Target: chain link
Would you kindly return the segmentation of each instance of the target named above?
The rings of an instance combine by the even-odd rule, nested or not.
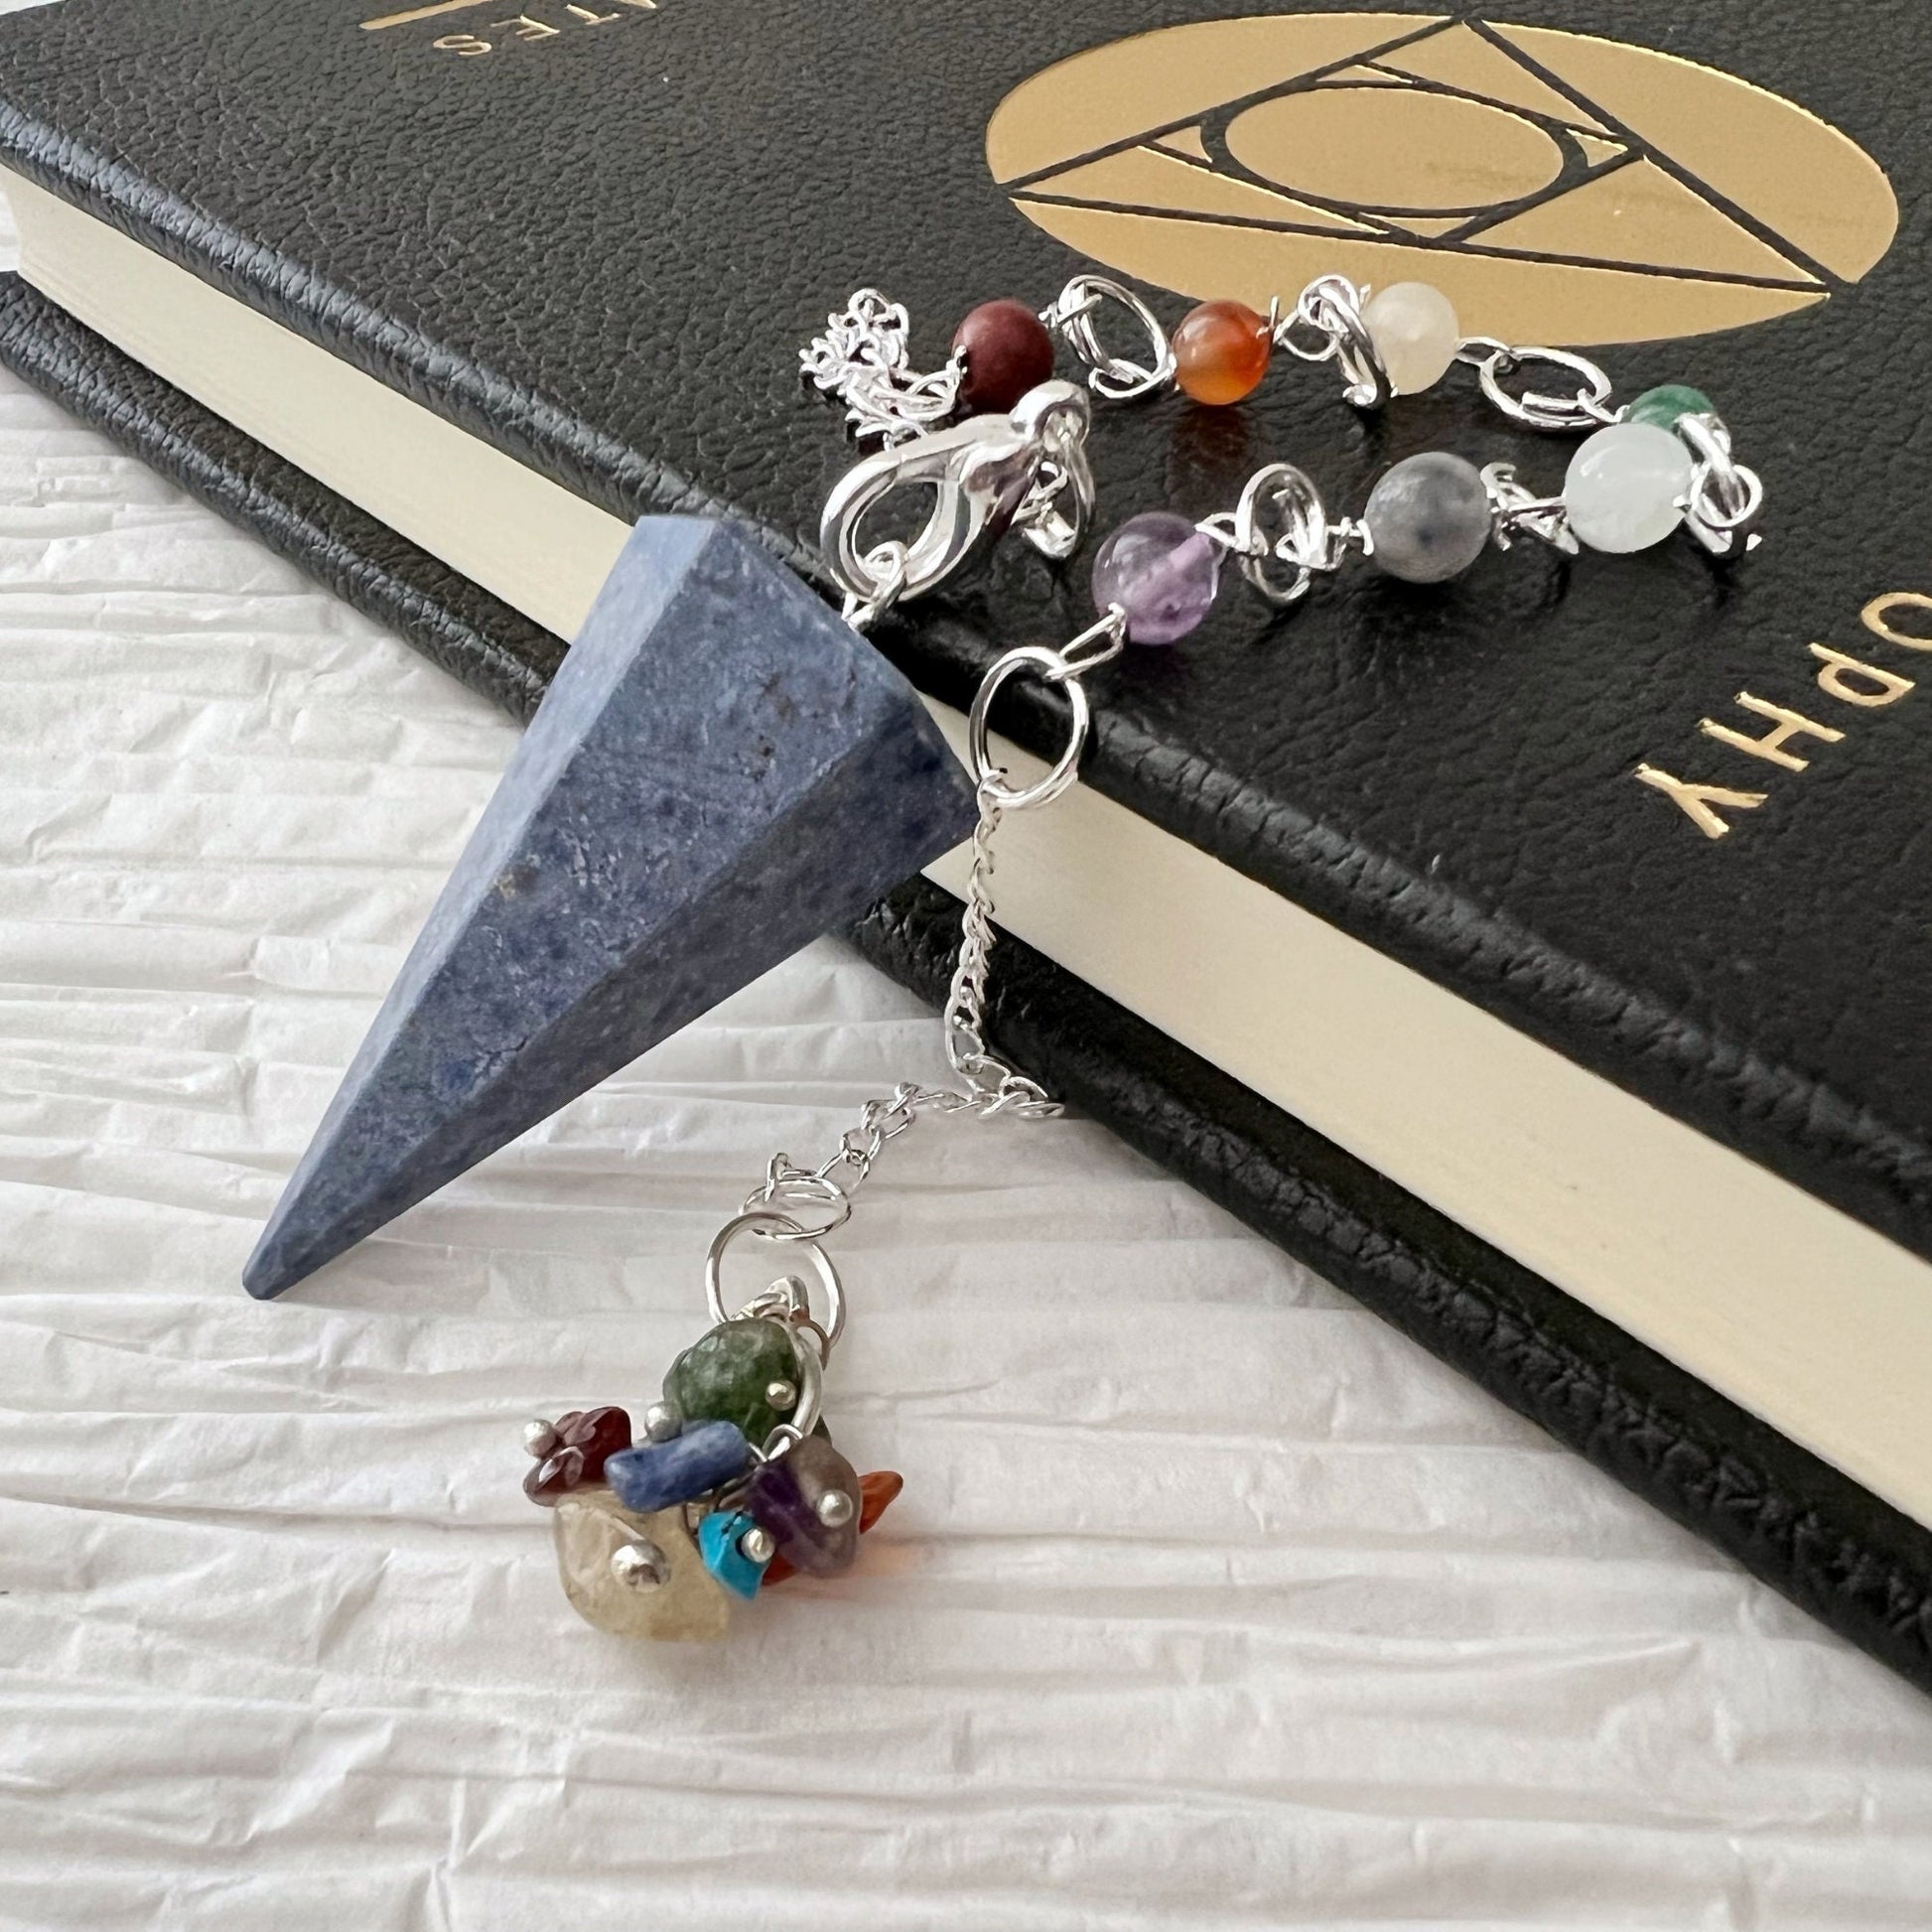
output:
[[[742,1204],[746,1215],[769,1209],[787,1217],[788,1227],[761,1230],[770,1241],[816,1243],[849,1221],[855,1196],[887,1145],[911,1128],[923,1113],[1039,1121],[1059,1118],[1065,1109],[1038,1083],[998,1056],[986,1042],[986,1011],[991,960],[997,935],[994,919],[995,838],[1005,813],[1050,802],[1070,781],[1084,747],[1090,714],[1079,679],[1120,652],[1125,640],[1125,616],[1117,607],[1061,649],[1031,645],[1009,652],[989,668],[976,699],[971,743],[979,812],[972,841],[958,954],[943,1013],[946,1058],[960,1085],[949,1088],[901,1082],[890,1096],[869,1099],[831,1157],[816,1168],[803,1167],[781,1152],[771,1159],[762,1181]],[[1045,780],[1016,788],[1005,769],[992,763],[986,742],[986,712],[1000,686],[1019,670],[1033,670],[1070,695],[1069,744]]]

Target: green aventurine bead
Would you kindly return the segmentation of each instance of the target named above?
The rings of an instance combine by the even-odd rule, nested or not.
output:
[[[754,1445],[762,1445],[775,1425],[792,1420],[796,1403],[776,1408],[767,1399],[767,1390],[775,1381],[797,1386],[798,1362],[786,1328],[774,1319],[759,1317],[727,1321],[711,1330],[676,1359],[664,1381],[664,1398],[677,1405],[687,1422],[726,1421],[736,1424]]]
[[[1715,413],[1711,400],[1701,391],[1687,384],[1671,383],[1649,389],[1637,396],[1629,406],[1624,421],[1646,423],[1672,431],[1678,419],[1685,414]]]

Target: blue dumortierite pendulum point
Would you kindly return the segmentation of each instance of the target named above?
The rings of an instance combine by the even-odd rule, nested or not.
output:
[[[649,517],[634,529],[250,1259],[243,1279],[254,1296],[274,1297],[807,943],[839,925],[972,832],[973,789],[910,685],[822,601],[739,528],[705,518]]]

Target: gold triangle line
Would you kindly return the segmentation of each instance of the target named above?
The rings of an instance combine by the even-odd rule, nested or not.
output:
[[[434,0],[434,3],[359,22],[361,31],[374,32],[440,15],[462,11],[488,4],[490,0]]]
[[[1591,113],[1610,131],[1633,144],[1641,154],[1770,249],[1828,288],[1846,287],[1845,282],[1795,244],[1691,173],[1688,169],[1529,54],[1499,37],[1487,21],[1471,17],[1466,24],[1493,47],[1568,99]]]
[[[1586,184],[1632,165],[1645,158],[1640,153],[1631,151],[1593,168],[1587,169],[1581,180],[1560,179],[1509,206],[1479,210],[1466,222],[1444,237],[1447,241],[1459,242],[1574,193]]]
[[[1293,89],[1301,90],[1345,68],[1374,60],[1443,32],[1456,22],[1446,16],[1370,50],[1349,55],[1250,94],[1218,103],[1203,112],[1233,113]],[[1197,124],[1203,116],[1199,111],[1176,120],[1147,128],[1087,152],[1072,155],[999,185],[1010,195],[1021,193],[1047,176],[1158,140],[1163,136]],[[459,3],[481,3],[481,0],[459,0]]]
[[[1207,162],[1164,148],[1159,152],[1213,181],[1246,187],[1275,198],[1286,197],[1333,217],[1339,226],[1310,231],[1332,233],[1338,238],[1399,240],[1408,232],[1375,213],[1338,207],[1328,199],[1263,180],[1248,171],[1226,172]],[[1093,206],[1145,211],[1184,212],[1205,219],[1220,218],[1198,210],[1152,210],[1140,203],[1110,202],[1051,193],[1053,181],[1089,164],[1081,159],[1043,179],[1038,187],[1007,190],[1011,194],[1026,193],[1031,199],[1048,201],[1057,206]],[[1261,217],[1228,215],[1229,220],[1267,222]],[[1287,223],[1288,230],[1302,232],[1300,224]]]
[[[1559,116],[1429,76],[1404,76],[1407,85],[1417,92],[1433,92],[1490,107],[1532,123],[1544,122],[1573,134],[1588,134],[1597,139],[1606,139],[1606,134],[1593,127],[1587,128],[1563,120]]]
[[[1399,244],[1413,239],[1406,231],[1345,230],[1335,227],[1247,215],[1154,207],[1139,203],[1087,201],[1031,189],[1023,192],[1028,203],[1078,209],[1125,213],[1145,217],[1311,236],[1334,242],[1356,242],[1370,245]]]
[[[1126,213],[1155,219],[1313,236],[1330,242],[1396,246],[1471,256],[1508,263],[1532,262],[1719,286],[1757,288],[1825,297],[1830,292],[1818,283],[1536,251],[1518,251],[1456,243],[1447,237],[1429,237],[1405,229],[1384,234],[1344,232],[1328,227],[1230,213],[1212,213],[1123,202],[1095,202],[1035,190],[1025,191],[1025,200],[1035,204],[1079,209]]]

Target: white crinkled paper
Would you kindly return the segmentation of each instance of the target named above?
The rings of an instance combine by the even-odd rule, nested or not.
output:
[[[555,1587],[545,1519],[520,1497],[519,1423],[582,1402],[646,1402],[668,1357],[703,1327],[703,1248],[775,1150],[822,1157],[866,1096],[941,1070],[932,1017],[835,944],[814,947],[278,1306],[246,1301],[237,1269],[509,750],[510,725],[295,573],[8,379],[0,382],[0,1927],[339,1932],[627,1927],[1103,1932],[1150,1927],[1920,1927],[1932,1922],[1932,1707],[1093,1126],[924,1125],[891,1149],[839,1248],[855,1307],[829,1398],[843,1445],[908,1484],[850,1580],[789,1585],[713,1651],[633,1649],[579,1625]]]

